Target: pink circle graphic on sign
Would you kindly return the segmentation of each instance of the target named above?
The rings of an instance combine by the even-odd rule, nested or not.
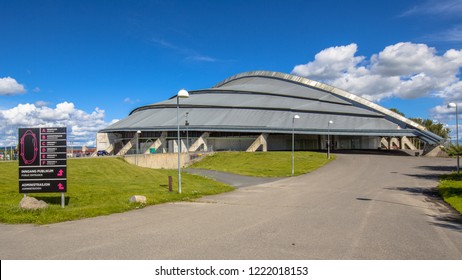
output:
[[[21,157],[25,165],[26,164],[31,164],[36,160],[38,153],[38,143],[36,135],[31,130],[27,130],[23,135],[20,140],[21,150]],[[33,150],[32,155],[28,154],[25,153],[26,141],[31,141],[32,143]],[[30,138],[30,140],[27,139]]]

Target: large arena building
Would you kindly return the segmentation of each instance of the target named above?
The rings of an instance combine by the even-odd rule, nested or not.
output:
[[[115,155],[177,152],[178,147],[177,132],[177,111],[180,127],[181,151],[226,150],[255,151],[280,150],[291,150],[293,138],[295,150],[324,150],[330,145],[331,150],[352,149],[426,149],[439,144],[443,139],[429,131],[424,127],[402,116],[365,99],[340,89],[302,77],[282,73],[265,71],[256,71],[238,74],[227,79],[208,89],[194,90],[189,91],[189,98],[178,99],[176,95],[165,101],[136,108],[125,118],[100,131],[97,137],[97,149],[106,151]]]

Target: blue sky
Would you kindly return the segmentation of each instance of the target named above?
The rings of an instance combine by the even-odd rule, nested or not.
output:
[[[304,0],[186,1],[70,0],[66,1],[48,0],[0,0],[0,142],[0,146],[14,144],[18,127],[53,125],[66,125],[73,141],[80,144],[93,144],[97,130],[125,117],[136,107],[164,100],[174,95],[182,88],[190,90],[208,88],[232,75],[253,70],[265,70],[296,74],[336,86],[367,98],[388,108],[397,108],[409,117],[428,118],[445,123],[454,128],[455,113],[445,107],[448,102],[462,103],[460,72],[462,65],[462,0],[383,0],[372,1],[358,0],[345,1],[338,0],[308,1]]]

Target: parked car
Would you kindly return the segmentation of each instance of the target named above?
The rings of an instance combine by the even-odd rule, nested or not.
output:
[[[101,150],[97,151],[97,156],[105,156],[110,154],[106,151],[104,150]]]

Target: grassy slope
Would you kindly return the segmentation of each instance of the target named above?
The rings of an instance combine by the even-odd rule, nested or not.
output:
[[[460,213],[462,214],[462,175],[453,173],[452,174],[440,176],[439,193],[448,204],[449,204]]]
[[[48,209],[37,211],[25,211],[20,209],[18,205],[23,196],[18,190],[18,169],[17,162],[0,162],[0,223],[29,223],[44,224],[97,216],[126,211],[142,206],[138,204],[129,204],[129,198],[133,195],[146,195],[148,205],[172,201],[190,200],[205,195],[214,194],[233,190],[228,186],[202,177],[184,173],[182,175],[182,194],[177,194],[177,172],[173,170],[157,170],[137,167],[129,164],[119,158],[93,158],[89,159],[74,159],[68,160],[68,191],[66,195],[66,206],[63,210],[60,205],[60,193],[51,193],[31,194],[29,195],[45,201],[51,205]],[[173,176],[173,192],[168,192],[168,176]]]
[[[265,177],[282,177],[291,176],[292,162],[292,152],[259,152],[255,153],[235,152],[221,152],[207,157],[201,161],[189,167],[194,168],[208,169],[250,176]],[[325,153],[309,152],[295,152],[295,175],[301,175],[312,171],[324,165],[332,160],[334,156],[328,161]]]

